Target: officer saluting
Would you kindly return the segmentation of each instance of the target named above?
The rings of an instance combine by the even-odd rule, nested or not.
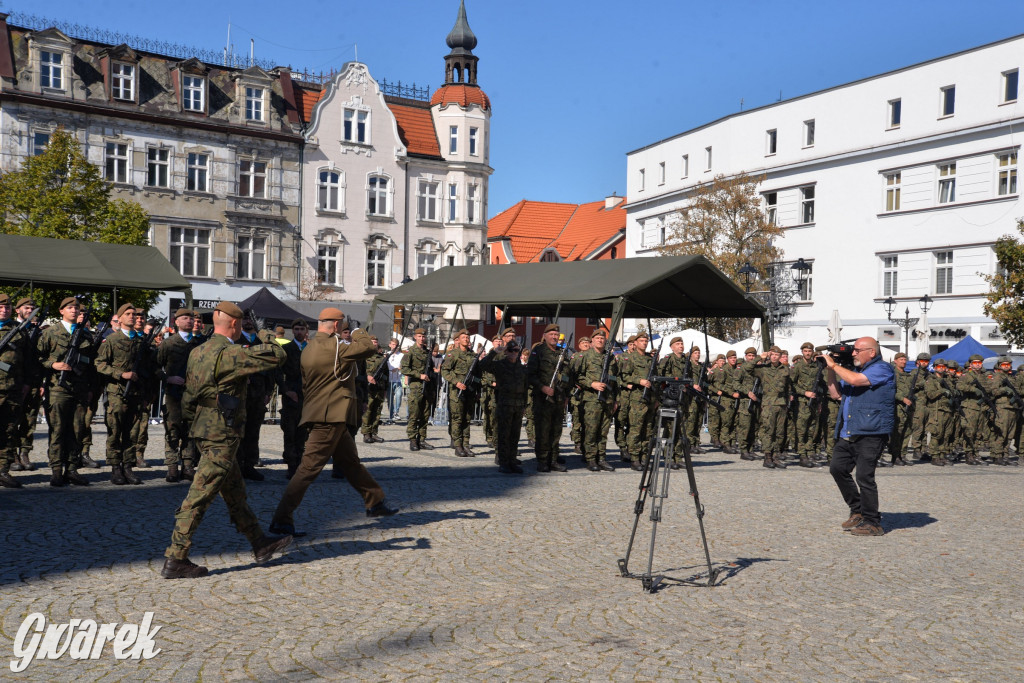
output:
[[[201,457],[186,498],[176,512],[174,529],[161,574],[164,578],[196,578],[208,574],[207,569],[191,562],[188,558],[193,536],[206,510],[218,494],[223,496],[233,525],[251,541],[256,562],[263,563],[290,544],[292,536],[265,536],[256,517],[247,503],[245,487],[236,456],[244,428],[247,381],[249,375],[274,369],[282,365],[287,357],[270,330],[258,332],[261,343],[245,348],[235,343],[241,335],[242,310],[234,303],[221,301],[213,312],[214,335],[211,340],[194,350],[189,356],[182,408],[183,417],[191,423],[190,434]]]

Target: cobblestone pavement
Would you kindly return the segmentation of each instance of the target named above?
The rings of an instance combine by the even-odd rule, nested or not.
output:
[[[158,576],[176,508],[186,493],[186,484],[166,484],[162,465],[143,470],[145,486],[113,487],[105,471],[86,470],[89,488],[50,489],[43,471],[15,474],[28,487],[0,492],[0,652],[11,659],[15,635],[26,615],[39,611],[55,624],[77,619],[137,623],[151,610],[161,652],[150,660],[116,661],[109,646],[96,661],[37,660],[21,675],[2,669],[7,680],[302,680],[320,677],[363,680],[776,680],[1007,681],[1024,679],[1024,532],[1024,467],[919,466],[878,471],[886,536],[858,538],[839,530],[848,513],[826,469],[773,471],[714,451],[696,457],[696,472],[713,562],[725,571],[723,584],[713,588],[671,585],[652,595],[616,571],[630,532],[639,475],[628,470],[593,475],[582,468],[578,456],[569,456],[569,473],[537,475],[529,457],[524,476],[500,475],[492,464],[493,451],[481,446],[475,459],[454,458],[448,448],[410,453],[401,425],[383,427],[384,444],[359,444],[363,459],[402,512],[391,518],[369,520],[348,484],[322,474],[295,515],[298,528],[311,532],[281,558],[256,567],[246,540],[229,525],[224,504],[216,501],[198,532],[192,558],[212,570],[206,579],[167,581]],[[682,476],[674,477],[659,534],[654,568],[684,577],[701,571],[703,557],[694,509]],[[250,504],[266,525],[285,485],[279,428],[263,427],[266,482],[248,484]],[[151,428],[149,462],[162,463],[162,427]],[[632,568],[645,564],[649,532],[642,525]],[[443,427],[430,428],[432,444],[447,445]],[[41,459],[44,428],[38,430],[34,460]],[[102,453],[102,425],[97,425],[95,453]]]

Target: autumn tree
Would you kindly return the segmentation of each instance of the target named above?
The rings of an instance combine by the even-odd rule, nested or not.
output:
[[[74,136],[59,128],[51,137],[45,152],[25,159],[20,170],[0,175],[0,233],[17,235],[143,246],[148,245],[149,215],[137,202],[111,198],[111,185],[101,177],[100,171],[85,158]],[[67,296],[83,294],[81,290],[48,288],[41,293],[37,290],[35,297],[38,304],[55,317],[60,301]],[[118,291],[119,302],[129,301],[145,311],[156,303],[157,293],[152,291],[127,289]],[[91,299],[95,320],[110,315],[112,299],[109,295],[98,293]],[[13,296],[16,290],[8,288],[3,290]]]
[[[985,313],[998,323],[1000,330],[1007,341],[1016,346],[1024,345],[1024,245],[1012,235],[1002,236],[996,243],[995,250],[998,263],[998,268],[996,274],[983,276],[990,286],[983,309]],[[1018,219],[1017,224],[1018,231],[1024,236],[1024,219]]]
[[[705,257],[737,283],[744,282],[738,271],[748,262],[765,277],[774,271],[770,266],[779,260],[781,252],[774,243],[783,236],[782,230],[766,215],[758,188],[764,178],[740,174],[729,177],[718,175],[711,182],[695,187],[688,199],[688,204],[668,226],[665,244],[658,248],[661,253],[667,255],[700,255]],[[741,318],[713,318],[708,320],[708,334],[730,341],[743,338],[751,334],[750,320]],[[701,329],[702,319],[679,319],[676,325]]]

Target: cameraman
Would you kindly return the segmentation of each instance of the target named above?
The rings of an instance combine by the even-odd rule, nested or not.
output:
[[[828,389],[832,398],[841,401],[836,427],[836,440],[830,470],[833,477],[851,511],[851,517],[840,526],[858,536],[884,536],[878,505],[878,494],[875,479],[875,468],[892,430],[895,404],[895,381],[893,369],[888,363],[882,362],[878,342],[869,336],[856,339],[853,348],[853,368],[842,367],[830,354],[823,357],[828,367]],[[856,468],[856,484],[850,474]]]

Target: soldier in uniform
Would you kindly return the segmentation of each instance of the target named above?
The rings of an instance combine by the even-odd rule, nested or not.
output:
[[[708,377],[700,360],[701,356],[701,350],[697,345],[690,348],[689,359],[690,367],[687,374],[693,381],[694,398],[689,403],[689,408],[686,415],[686,428],[689,441],[691,445],[691,453],[696,454],[702,453],[701,444],[701,428],[704,423],[705,410],[717,410],[701,397],[697,398],[697,394],[704,392]]]
[[[184,420],[190,424],[190,434],[200,455],[196,472],[184,501],[175,513],[175,522],[161,575],[165,578],[197,578],[207,574],[208,570],[191,562],[188,557],[194,535],[208,507],[219,494],[224,498],[232,524],[251,542],[256,563],[264,563],[291,543],[292,536],[266,536],[247,502],[245,485],[236,456],[244,429],[248,375],[273,370],[283,364],[286,356],[269,329],[258,332],[260,344],[244,347],[240,344],[242,311],[233,303],[221,301],[213,312],[214,336],[189,355],[182,407]]]
[[[583,455],[584,431],[582,393],[578,386],[578,370],[584,352],[590,349],[591,341],[589,336],[581,336],[577,342],[577,352],[570,358],[568,372],[569,382],[572,389],[569,398],[568,409],[572,420],[571,439],[574,444],[574,450],[576,454]]]
[[[38,339],[42,333],[40,316],[27,327],[27,342],[23,350],[25,357],[25,379],[30,389],[22,406],[21,419],[18,431],[18,458],[11,465],[11,471],[34,471],[37,467],[30,461],[30,454],[33,448],[34,434],[41,405],[43,400],[45,375],[41,366],[37,348]],[[34,301],[29,297],[23,297],[16,303],[17,324],[20,324],[28,318],[36,307]]]
[[[275,375],[269,371],[248,374],[247,378],[246,405],[245,409],[246,419],[241,442],[237,452],[242,478],[254,481],[264,481],[265,477],[256,468],[260,460],[259,440],[269,401],[271,397]],[[238,341],[245,349],[262,343],[257,334],[256,325],[247,314],[242,321],[242,335]],[[276,335],[272,335],[276,346]]]
[[[191,481],[194,475],[194,465],[195,455],[193,445],[188,435],[189,426],[184,420],[181,409],[181,401],[184,389],[188,358],[193,349],[202,344],[202,337],[194,334],[195,316],[194,311],[180,307],[175,313],[174,319],[175,333],[162,342],[157,351],[156,360],[158,375],[165,381],[164,404],[165,457],[164,463],[167,467],[166,481],[170,483],[180,482],[183,478]]]
[[[977,455],[978,446],[985,443],[985,436],[988,431],[989,409],[988,404],[992,401],[991,388],[982,369],[983,357],[979,354],[974,354],[969,359],[968,369],[957,381],[956,390],[962,395],[962,405],[965,419],[962,420],[962,441],[968,465],[980,465],[984,464]]]
[[[620,384],[625,384],[628,394],[619,401],[629,400],[629,422],[630,428],[627,434],[627,451],[622,451],[622,461],[638,472],[643,469],[642,465],[648,443],[651,437],[654,413],[652,409],[655,401],[655,391],[648,377],[656,360],[646,352],[649,339],[646,333],[642,332],[635,339],[633,351],[628,353],[628,361],[621,369]]]
[[[1012,360],[1008,357],[1002,356],[997,359],[991,382],[992,393],[996,406],[996,417],[994,421],[993,436],[990,453],[994,465],[1009,465],[1009,445],[1014,436],[1016,425],[1020,418],[1020,411],[1024,406],[1016,403],[1021,392],[1018,388],[1020,375],[1019,371],[1016,377],[1012,376]],[[1018,466],[1022,455],[1018,450]]]
[[[799,458],[801,467],[816,467],[811,457],[814,452],[813,442],[817,432],[818,412],[825,399],[823,388],[824,365],[814,361],[814,345],[808,341],[801,345],[801,356],[794,365],[790,373],[797,416],[795,430]]]
[[[520,348],[514,337],[506,344],[500,340],[490,351],[481,364],[482,371],[494,377],[497,407],[495,430],[497,461],[500,472],[508,474],[519,474],[524,473],[517,455],[527,397],[530,390],[528,370],[519,360]],[[503,358],[496,358],[500,354]]]
[[[670,342],[671,353],[667,354],[661,361],[657,373],[661,376],[693,378],[692,367],[688,367],[689,360],[684,353],[684,340],[680,337],[673,337]],[[697,401],[691,396],[680,402],[681,415],[677,430],[688,433],[686,417],[688,411],[696,411],[691,404]],[[674,451],[672,455],[673,460],[671,464],[673,469],[679,469],[683,460],[683,439],[676,433]],[[694,442],[691,440],[691,451]]]
[[[530,353],[527,368],[531,389],[535,450],[538,472],[563,472],[567,470],[559,460],[559,442],[562,430],[566,406],[564,381],[560,378],[555,378],[552,387],[552,380],[561,352],[557,347],[561,328],[556,324],[548,324],[545,329],[542,341],[535,345]]]
[[[796,419],[797,407],[792,385],[792,374],[793,366],[790,362],[789,354],[787,350],[782,350],[780,354],[780,363],[790,374],[790,393],[787,399],[786,415],[783,424],[783,429],[782,446],[780,454],[784,454],[797,451],[796,434]],[[802,361],[802,356],[799,356],[796,361]]]
[[[385,356],[380,349],[378,337],[371,335],[370,340],[374,348],[374,353],[365,362],[368,397],[366,412],[363,417],[361,429],[364,443],[384,442],[384,439],[378,433],[381,421],[381,414],[389,387],[388,378],[388,370],[385,365]],[[379,375],[379,382],[375,375]]]
[[[777,346],[772,346],[770,350],[761,354],[762,362],[758,363],[754,371],[762,382],[762,393],[761,438],[764,455],[763,466],[767,468],[785,469],[786,465],[780,457],[783,446],[784,428],[791,384],[788,369],[780,363],[781,351]],[[766,358],[769,363],[763,363]]]
[[[606,461],[605,456],[608,433],[610,429],[615,400],[617,378],[619,374],[618,364],[609,348],[606,352],[607,334],[604,329],[596,329],[591,335],[592,347],[583,354],[580,362],[578,384],[582,391],[586,438],[584,445],[584,457],[588,468],[591,472],[614,471],[615,468]],[[608,372],[605,378],[603,372],[606,360],[608,360]]]
[[[741,405],[746,403],[742,400],[744,396],[741,390],[742,376],[742,370],[737,363],[737,352],[731,348],[726,355],[726,363],[722,370],[724,376],[722,387],[721,403],[723,407],[721,414],[721,426],[720,439],[724,454],[738,454],[736,439],[738,415]]]
[[[80,305],[75,297],[66,297],[59,306],[61,320],[47,328],[41,336],[37,346],[39,357],[45,370],[51,371],[48,381],[49,406],[47,413],[50,436],[48,455],[51,472],[50,486],[60,487],[70,483],[76,485],[87,485],[88,481],[78,473],[80,451],[75,432],[76,419],[81,420],[91,397],[88,379],[88,367],[93,362],[87,355],[91,347],[91,338],[87,332],[80,335],[77,346],[80,355],[78,366],[74,368],[66,362],[76,326]],[[59,382],[63,373],[64,383]]]
[[[473,378],[469,378],[469,384],[464,383],[477,355],[470,347],[470,335],[467,329],[460,329],[455,336],[455,347],[445,358],[441,368],[441,375],[447,382],[448,389],[450,432],[456,455],[460,457],[475,457],[475,453],[470,448],[470,420],[472,415],[474,392]]]
[[[99,405],[100,398],[103,393],[105,381],[96,371],[95,364],[91,364],[87,369],[83,368],[89,383],[89,392],[90,398],[84,411],[76,416],[75,434],[79,453],[76,456],[82,468],[99,468],[100,466],[91,456],[92,436],[92,422]],[[94,359],[102,339],[97,339],[95,333],[95,327],[88,328],[91,340],[91,346],[87,355]],[[85,324],[85,311],[81,309],[76,324]]]
[[[736,388],[742,399],[737,415],[737,445],[742,460],[756,460],[753,453],[760,408],[760,399],[754,391],[755,385],[759,379],[754,372],[757,365],[757,353],[755,347],[748,347],[744,353],[744,360],[740,367]]]
[[[617,388],[617,401],[613,417],[614,421],[614,440],[626,462],[628,462],[629,447],[627,437],[630,425],[629,421],[632,389],[628,388],[625,384],[620,384]],[[629,366],[631,355],[635,350],[637,335],[631,335],[626,341],[626,351],[617,358],[620,376],[629,374],[630,370]]]
[[[302,461],[285,489],[270,526],[271,533],[280,533],[298,537],[306,534],[295,531],[293,515],[309,487],[329,461],[333,460],[335,466],[362,497],[367,517],[389,516],[399,511],[386,505],[383,490],[359,459],[353,436],[358,419],[357,397],[355,383],[357,363],[377,352],[377,348],[365,331],[359,328],[351,332],[350,343],[345,343],[338,334],[344,315],[338,308],[328,307],[320,313],[317,333],[302,354],[302,372],[305,397],[301,423],[309,428],[309,437]]]
[[[719,353],[709,369],[709,376],[707,380],[706,392],[717,400],[721,408],[708,409],[708,428],[711,446],[725,450],[722,441],[722,428],[723,414],[725,410],[725,402],[728,397],[726,393],[726,385],[729,379],[725,370],[726,356]]]
[[[916,358],[914,371],[910,374],[915,378],[908,391],[908,396],[912,394],[914,398],[914,407],[909,439],[907,445],[907,460],[910,461],[909,448],[913,449],[922,461],[927,451],[925,445],[925,439],[927,431],[928,417],[928,403],[924,394],[924,387],[930,375],[928,368],[931,362],[931,356],[927,353],[920,353]]]
[[[427,442],[427,429],[429,405],[425,390],[430,380],[433,368],[431,356],[426,346],[426,331],[422,328],[415,328],[413,335],[415,343],[402,358],[401,371],[408,380],[408,398],[407,403],[409,415],[407,430],[411,451],[426,450],[433,450],[434,447]]]
[[[889,442],[889,448],[893,466],[906,466],[910,464],[904,455],[906,450],[906,443],[913,417],[913,403],[909,397],[909,391],[912,384],[917,379],[910,373],[906,372],[907,356],[904,352],[897,352],[894,357],[893,365],[895,382],[895,402],[894,427]]]
[[[292,322],[293,341],[276,340],[286,352],[286,360],[279,375],[278,389],[283,401],[280,413],[280,424],[283,434],[283,458],[287,466],[287,476],[289,480],[299,465],[305,445],[307,432],[299,423],[302,411],[303,393],[301,370],[301,355],[308,342],[308,327],[305,320],[298,318]]]
[[[0,350],[0,486],[8,488],[21,488],[22,484],[9,474],[12,463],[18,461],[19,429],[22,423],[21,416],[23,402],[29,391],[28,373],[32,372],[28,365],[28,338],[23,330],[13,337],[4,349]],[[6,338],[18,325],[12,318],[13,307],[9,295],[0,292],[0,340]]]
[[[495,437],[496,426],[495,422],[496,414],[496,379],[493,374],[485,370],[481,372],[479,402],[483,429],[486,443],[495,449],[495,459],[498,460]],[[492,348],[499,356],[503,356],[502,349],[504,345],[501,336],[496,335],[491,340]]]
[[[932,465],[943,466],[949,464],[948,459],[952,449],[954,406],[956,400],[955,387],[947,376],[948,366],[945,360],[937,358],[934,362],[934,374],[927,380],[924,391],[928,402],[929,421],[927,427]]]

